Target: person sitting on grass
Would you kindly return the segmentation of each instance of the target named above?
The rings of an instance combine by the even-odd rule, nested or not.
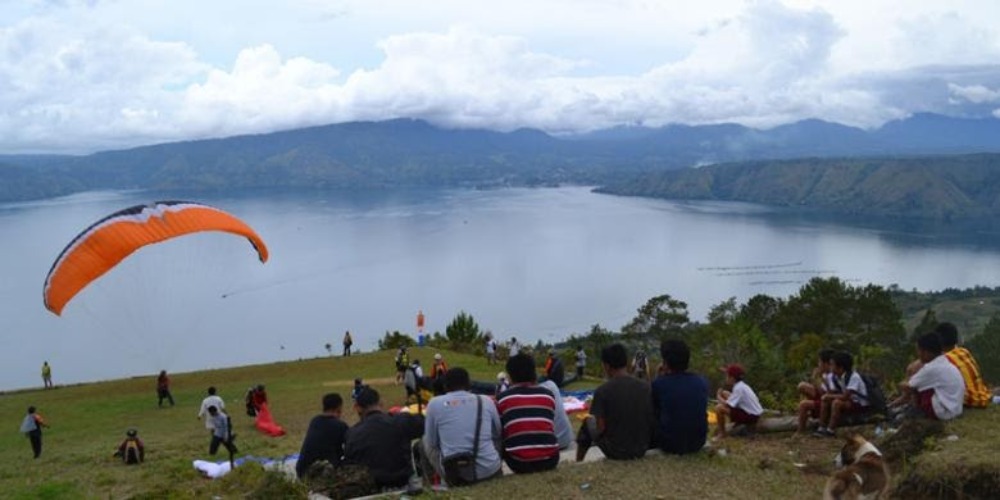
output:
[[[125,465],[136,465],[144,462],[144,451],[145,453],[144,443],[138,438],[136,429],[129,429],[126,433],[126,438],[118,447],[114,455],[122,460]]]
[[[961,372],[943,354],[942,342],[938,334],[931,332],[920,336],[917,341],[918,356],[922,364],[921,368],[902,385],[904,403],[908,404],[908,410],[903,415],[912,416],[919,415],[935,420],[950,420],[961,415],[963,410],[963,401],[965,394],[965,384]]]
[[[817,365],[813,371],[811,382],[801,382],[797,388],[799,395],[805,397],[800,402],[798,408],[798,422],[797,433],[805,432],[810,417],[819,418],[823,394],[833,394],[839,392],[833,371],[832,357],[834,353],[834,349],[823,349],[819,352]]]
[[[555,469],[560,459],[558,441],[554,428],[555,398],[549,390],[536,384],[535,360],[528,354],[520,353],[512,356],[507,360],[505,368],[511,379],[511,387],[499,395],[496,402],[500,415],[502,426],[503,459],[514,473],[531,473]]]
[[[959,335],[955,325],[948,322],[943,322],[938,324],[935,330],[941,340],[942,350],[945,356],[959,371],[964,379],[965,389],[963,405],[967,408],[987,408],[991,401],[991,393],[983,378],[978,364],[969,350],[964,347],[958,346]]]
[[[212,404],[208,409],[209,414],[212,420],[213,430],[209,450],[209,455],[215,455],[221,443],[232,456],[239,452],[234,443],[236,435],[231,433],[231,421],[229,416]]]
[[[660,352],[663,362],[661,373],[652,383],[652,401],[654,420],[657,424],[656,443],[663,452],[679,455],[698,452],[704,446],[709,428],[705,412],[708,407],[709,385],[704,376],[687,372],[690,359],[690,349],[682,340],[666,340],[661,343]]]
[[[365,387],[359,394],[353,407],[361,420],[347,431],[344,454],[347,462],[366,466],[376,485],[381,488],[396,488],[405,486],[413,472],[411,442],[415,439],[422,437],[424,430],[424,416],[402,413],[390,416],[382,410],[379,393],[371,387]]]
[[[604,348],[601,353],[602,366],[608,380],[596,389],[590,409],[590,415],[586,418],[577,435],[577,462],[583,460],[590,446],[596,444],[609,460],[629,460],[643,457],[652,441],[652,433],[654,428],[651,389],[647,381],[630,376],[627,369],[628,359],[624,346],[616,343]]]
[[[819,437],[836,437],[836,429],[844,417],[851,415],[863,414],[869,410],[870,406],[867,387],[863,379],[859,373],[853,370],[853,356],[849,353],[841,351],[834,353],[832,358],[834,379],[838,392],[831,392],[821,396],[819,427],[813,435]]]
[[[502,475],[502,464],[500,455],[495,445],[501,438],[500,418],[495,404],[487,397],[473,394],[469,391],[471,383],[468,371],[460,367],[449,370],[443,377],[447,393],[428,402],[423,439],[415,448],[421,456],[421,469],[429,484],[435,474],[446,481],[449,486],[470,484]],[[449,465],[464,456],[470,462],[474,453],[474,477],[463,477],[462,473]]]
[[[324,460],[330,463],[335,468],[341,465],[344,453],[344,447],[348,426],[341,419],[343,403],[342,397],[336,393],[330,393],[323,396],[322,401],[322,412],[311,420],[302,443],[299,458],[296,464],[296,474],[299,479],[303,479],[308,472],[311,465],[318,461]]]
[[[716,436],[724,439],[727,435],[726,425],[727,417],[736,425],[743,425],[747,432],[752,432],[756,430],[756,426],[762,413],[763,409],[755,392],[745,381],[745,370],[740,364],[731,364],[723,369],[727,376],[726,385],[732,388],[730,392],[720,388],[717,392],[718,403],[715,409],[717,424]]]

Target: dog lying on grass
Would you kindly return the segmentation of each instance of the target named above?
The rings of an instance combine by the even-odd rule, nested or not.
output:
[[[824,500],[843,500],[887,498],[887,494],[890,482],[889,472],[880,452],[876,447],[859,434],[853,433],[846,437],[844,446],[838,456],[836,462],[840,469],[831,476],[826,485],[824,492]]]

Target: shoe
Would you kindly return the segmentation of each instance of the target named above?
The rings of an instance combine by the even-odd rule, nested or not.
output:
[[[813,438],[814,437],[827,437],[833,434],[828,429],[824,427],[821,427],[812,433]]]

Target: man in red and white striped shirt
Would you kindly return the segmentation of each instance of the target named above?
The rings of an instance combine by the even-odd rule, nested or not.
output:
[[[514,473],[530,473],[554,469],[558,465],[559,457],[558,441],[554,431],[555,401],[553,394],[547,389],[536,384],[535,360],[527,354],[518,354],[508,359],[505,367],[513,385],[497,397],[497,404],[503,429],[502,434],[504,460]]]

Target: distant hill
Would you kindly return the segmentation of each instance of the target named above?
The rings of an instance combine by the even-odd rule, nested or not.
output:
[[[459,186],[476,187],[549,185],[562,183],[613,184],[623,193],[622,180],[691,166],[750,160],[825,157],[855,158],[915,154],[939,154],[1000,152],[1000,119],[961,119],[932,115],[918,115],[869,131],[812,119],[763,131],[733,124],[695,126],[671,125],[659,128],[622,127],[571,137],[555,137],[536,130],[525,129],[506,133],[482,130],[443,129],[418,120],[401,119],[382,122],[354,122],[265,134],[164,144],[78,156],[0,156],[0,202],[47,197],[88,189],[141,188],[170,188],[222,190],[248,188],[381,188],[397,186]],[[932,204],[942,194],[915,201]]]
[[[855,159],[808,159],[756,161],[710,166],[701,168],[649,173],[612,183],[599,190],[605,193],[678,199],[742,201],[844,214],[926,218],[946,220],[990,217],[1000,214],[1000,154],[978,154],[955,156],[927,156],[907,158]]]

